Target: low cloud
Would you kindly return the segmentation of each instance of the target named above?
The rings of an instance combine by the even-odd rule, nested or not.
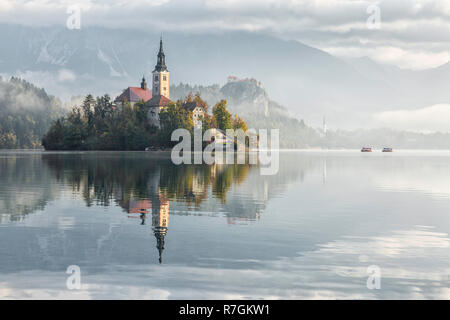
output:
[[[20,84],[13,84],[7,81],[0,81],[0,103],[2,103],[3,107],[7,108],[11,110],[25,110],[34,109],[38,110],[45,109],[48,105],[48,101],[41,96],[37,95],[34,90],[29,90],[27,87]]]
[[[115,28],[136,28],[163,31],[182,30],[186,32],[217,32],[233,30],[244,30],[264,33],[295,40],[344,56],[368,56],[378,61],[414,69],[422,69],[436,66],[448,62],[450,49],[450,5],[448,0],[363,0],[359,1],[347,0],[300,0],[296,1],[254,0],[190,0],[136,0],[107,2],[100,0],[80,0],[76,2],[81,10],[81,28],[96,25]],[[48,1],[40,0],[0,0],[0,20],[4,23],[17,23],[31,25],[58,25],[65,26],[68,18],[67,8],[74,3],[63,0]],[[366,22],[370,15],[367,11],[368,6],[376,4],[380,7],[381,24],[379,29],[371,30],[367,27]]]
[[[394,46],[386,46],[382,44],[372,46],[349,46],[345,47],[341,46],[322,48],[326,51],[334,55],[342,57],[351,58],[368,57],[379,63],[397,66],[404,69],[416,70],[420,70],[438,67],[450,61],[450,51],[444,51],[435,52],[424,49],[426,47],[404,49]]]
[[[415,110],[406,110],[388,111],[377,114],[374,117],[376,122],[383,126],[387,126],[401,130],[406,130],[420,132],[450,132],[450,104],[438,104]]]
[[[44,88],[48,93],[53,95],[57,94],[57,96],[63,100],[68,101],[76,93],[73,87],[68,85],[69,84],[75,83],[79,80],[82,81],[88,78],[84,75],[77,76],[72,70],[62,68],[56,71],[45,71],[41,70],[31,71],[30,70],[24,71],[20,70],[11,74],[0,74],[4,79],[8,79],[12,76],[25,80],[39,87]]]
[[[58,80],[61,82],[72,82],[76,80],[76,76],[71,70],[65,69],[60,69],[58,72]]]

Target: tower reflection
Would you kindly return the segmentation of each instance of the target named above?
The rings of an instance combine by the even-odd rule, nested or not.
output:
[[[167,233],[169,221],[169,206],[170,204],[168,198],[159,191],[157,199],[153,202],[152,213],[152,226],[153,232],[157,242],[156,248],[158,249],[159,257],[159,263],[162,263],[162,254],[164,247],[165,237]]]
[[[162,255],[164,248],[166,234],[168,229],[170,209],[170,202],[166,194],[160,190],[158,190],[157,194],[147,199],[142,200],[130,199],[126,201],[120,202],[121,207],[126,210],[130,218],[137,217],[136,214],[141,220],[141,225],[145,225],[146,221],[147,215],[151,213],[152,219],[152,230],[156,240],[156,245],[159,255],[159,263],[162,263]]]
[[[162,263],[168,229],[170,209],[180,215],[210,215],[225,216],[228,223],[243,223],[257,220],[267,199],[261,195],[260,186],[264,185],[259,176],[253,175],[251,194],[244,196],[235,196],[229,191],[245,182],[252,167],[247,164],[184,165],[180,166],[174,165],[169,158],[149,153],[84,153],[75,156],[71,154],[44,154],[42,158],[54,180],[65,187],[76,197],[83,199],[87,207],[119,205],[130,218],[139,219],[141,225],[147,226],[150,213],[151,217],[152,232],[155,238],[160,263]]]

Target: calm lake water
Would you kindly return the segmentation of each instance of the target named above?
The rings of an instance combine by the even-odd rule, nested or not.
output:
[[[258,167],[249,165],[172,165],[169,155],[161,153],[78,153],[0,152],[0,299],[18,298],[69,299],[89,298],[138,299],[289,299],[316,298],[421,299],[450,298],[450,152],[400,151],[389,154],[378,152],[363,154],[358,151],[301,152],[281,152],[279,173],[272,176],[262,176]],[[82,288],[73,291],[67,288],[67,268],[72,265],[80,266]],[[377,266],[381,274],[380,289],[368,289],[368,266]]]

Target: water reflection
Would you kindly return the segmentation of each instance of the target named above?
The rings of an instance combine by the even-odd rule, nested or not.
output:
[[[100,156],[93,154],[82,155],[75,157],[63,154],[43,155],[43,161],[51,170],[58,183],[71,186],[73,191],[81,194],[88,207],[94,203],[98,205],[109,206],[113,202],[128,202],[131,198],[152,200],[159,197],[161,193],[168,199],[182,201],[191,206],[198,207],[207,197],[209,187],[211,187],[213,196],[226,204],[226,194],[233,185],[239,184],[245,181],[250,165],[187,165],[177,166],[172,164],[169,158],[159,158],[143,157],[124,154],[120,155]]]
[[[260,176],[258,167],[247,165],[189,165],[175,166],[170,160],[170,154],[132,153],[29,153],[11,152],[0,154],[0,222],[16,222],[24,220],[30,213],[44,211],[49,203],[62,204],[68,203],[72,200],[81,200],[88,209],[102,207],[109,210],[115,207],[121,208],[129,218],[138,220],[140,225],[145,226],[150,215],[159,262],[162,262],[169,226],[169,215],[190,216],[204,216],[225,217],[228,225],[253,223],[259,220],[269,198],[281,193],[285,185],[303,175],[304,166],[292,169],[285,176],[283,172],[278,176]],[[78,217],[60,216],[58,220],[58,228],[66,230],[76,226]],[[102,219],[102,215],[96,213],[95,221]],[[48,243],[48,239],[40,238],[40,243]]]
[[[139,200],[133,199],[129,199],[124,201],[120,201],[120,206],[126,210],[131,218],[134,218],[136,214],[141,221],[141,225],[145,225],[147,216],[149,213],[152,217],[152,228],[156,241],[156,248],[158,249],[159,257],[159,263],[162,263],[162,253],[164,249],[165,237],[166,236],[169,224],[170,202],[166,194],[165,194],[159,190],[157,197],[152,197],[152,199]]]
[[[245,165],[174,166],[167,155],[143,153],[23,153],[0,153],[0,297],[75,297],[75,293],[65,292],[66,268],[73,263],[83,269],[83,290],[78,293],[87,298],[286,298],[418,298],[448,297],[450,227],[449,204],[450,154],[438,157],[421,154],[362,155],[358,152],[307,153],[283,153],[280,158],[280,170],[276,176],[260,176],[258,167]],[[381,291],[371,291],[366,288],[367,266],[380,265],[383,276]]]
[[[152,228],[156,241],[156,245],[159,255],[159,263],[162,263],[162,256],[169,224],[170,202],[175,201],[187,206],[190,211],[199,210],[200,206],[207,198],[210,190],[213,197],[219,200],[222,205],[226,205],[228,192],[233,185],[238,185],[245,181],[250,165],[246,164],[240,165],[189,165],[179,166],[173,165],[167,157],[147,157],[140,154],[112,154],[99,156],[95,154],[83,154],[75,156],[64,154],[56,154],[42,155],[43,162],[51,171],[58,184],[68,186],[77,194],[81,195],[87,206],[97,205],[106,206],[117,204],[127,212],[130,218],[139,217],[141,226],[146,224],[147,215],[151,215]],[[237,214],[241,220],[256,220],[260,213],[260,209],[249,211],[242,208]]]
[[[176,166],[172,164],[168,154],[129,153],[46,153],[24,152],[1,152],[0,157],[0,221],[18,221],[38,210],[44,210],[49,202],[66,196],[70,194],[74,197],[83,199],[87,207],[98,206],[106,207],[120,205],[125,211],[132,201],[151,201],[162,194],[170,201],[177,201],[177,214],[186,214],[196,212],[200,214],[208,214],[220,213],[226,216],[229,223],[241,221],[254,221],[258,219],[269,198],[280,193],[292,181],[304,179],[305,172],[316,166],[315,162],[310,159],[284,161],[281,165],[280,173],[275,176],[260,176],[258,167],[247,165],[188,165]],[[242,196],[228,199],[230,190],[245,183],[247,188],[242,188]]]
[[[4,221],[19,221],[29,214],[39,210],[43,210],[48,202],[56,198],[59,192],[58,187],[52,180],[52,172],[50,168],[42,165],[42,159],[40,154],[28,153],[23,154],[11,152],[0,154],[0,224]]]

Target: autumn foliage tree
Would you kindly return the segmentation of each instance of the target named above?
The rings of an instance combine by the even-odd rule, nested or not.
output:
[[[226,100],[222,100],[216,104],[213,108],[213,121],[215,125],[217,128],[225,131],[227,129],[233,129],[233,124],[232,117],[228,110],[227,109],[227,105],[226,107],[227,102]]]
[[[233,121],[233,128],[236,130],[241,129],[245,132],[247,132],[248,128],[246,122],[240,117],[235,114]]]

